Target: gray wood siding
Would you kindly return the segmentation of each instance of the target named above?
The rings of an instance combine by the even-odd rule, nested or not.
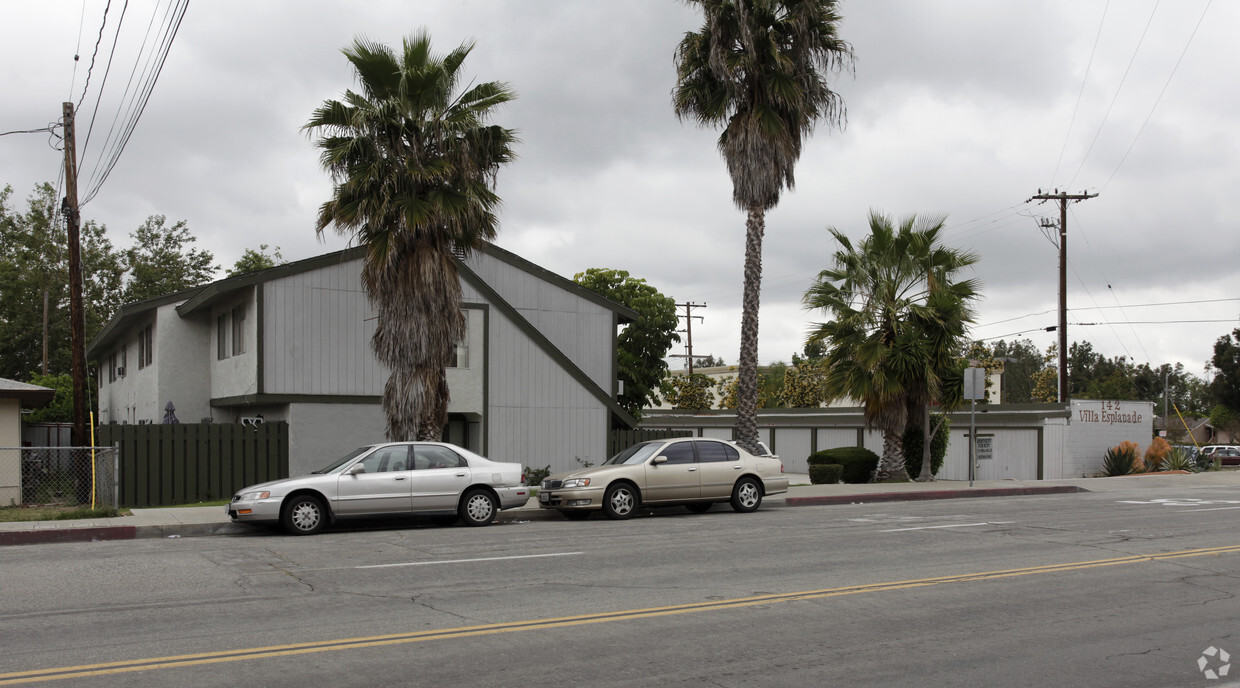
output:
[[[578,468],[576,457],[598,464],[605,459],[610,414],[606,406],[584,388],[505,317],[493,310],[490,322],[491,344],[489,356],[488,446],[492,459],[519,462],[527,466],[539,468],[550,465],[555,472]]]
[[[375,327],[374,314],[359,282],[360,260],[340,264],[272,280],[264,284],[264,394],[366,395],[381,394],[387,375],[370,351],[370,339]]]
[[[615,336],[612,311],[579,296],[539,276],[519,269],[499,259],[476,252],[466,263],[542,334],[602,389],[610,393],[612,389],[613,363],[612,358]]]

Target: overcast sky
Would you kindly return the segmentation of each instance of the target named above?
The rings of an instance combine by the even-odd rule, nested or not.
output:
[[[1056,205],[1025,202],[1041,188],[1100,194],[1069,210],[1069,339],[1090,341],[1102,354],[1158,364],[1180,362],[1200,376],[1218,337],[1236,328],[1240,300],[1240,242],[1236,230],[1240,174],[1239,3],[1191,0],[996,2],[989,0],[844,2],[840,33],[856,50],[855,72],[832,77],[849,113],[844,130],[820,127],[805,146],[793,189],[766,218],[760,360],[789,360],[818,314],[802,310],[800,297],[837,248],[826,229],[832,225],[857,240],[867,234],[867,212],[947,214],[945,244],[980,255],[975,274],[984,284],[974,339],[1029,338],[1041,349],[1056,341],[1058,251],[1038,226],[1040,218],[1059,218]],[[695,352],[737,362],[745,217],[731,202],[731,183],[715,146],[717,132],[677,121],[672,111],[673,49],[683,34],[700,26],[698,10],[670,0],[601,3],[582,0],[252,1],[203,0],[190,4],[140,122],[82,217],[104,223],[118,246],[150,214],[183,220],[225,270],[248,248],[277,245],[287,261],[345,248],[343,238],[314,236],[316,209],[332,192],[313,145],[299,130],[315,106],[354,85],[342,48],[361,35],[393,45],[423,26],[441,53],[471,39],[477,43],[464,68],[471,79],[508,81],[519,95],[494,121],[520,131],[519,158],[500,172],[501,222],[497,244],[565,277],[594,266],[625,269],[681,302],[706,303],[693,327]],[[107,0],[7,0],[0,28],[0,132],[41,128],[59,119],[62,101],[78,102],[79,163],[84,190],[98,184],[112,126],[126,119],[122,99],[149,26],[159,27],[170,0],[130,0],[122,23],[119,2],[113,2],[87,90],[85,81]],[[37,182],[57,182],[63,161],[44,133],[0,136],[0,185],[12,185],[19,208]]]

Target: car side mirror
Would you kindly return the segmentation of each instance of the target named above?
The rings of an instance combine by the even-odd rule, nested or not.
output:
[[[346,470],[345,475],[354,475],[358,474],[365,473],[365,467],[362,463],[357,463],[352,466]]]
[[[661,455],[656,457],[652,460],[652,464],[656,465],[666,463],[669,459],[665,456]]]

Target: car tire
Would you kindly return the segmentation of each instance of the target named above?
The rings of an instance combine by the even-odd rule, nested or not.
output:
[[[295,535],[310,535],[320,532],[327,524],[328,514],[322,500],[314,495],[305,494],[292,497],[284,503],[281,515],[281,522],[286,532]]]
[[[755,511],[760,507],[762,500],[762,489],[758,481],[751,477],[743,477],[735,483],[730,503],[735,512],[748,513]]]
[[[698,502],[685,505],[685,508],[692,513],[699,514],[705,513],[713,507],[713,502]]]
[[[474,489],[466,493],[461,500],[458,511],[460,518],[467,526],[487,526],[494,520],[497,513],[497,506],[495,498],[489,491],[482,489]]]
[[[559,513],[569,520],[578,521],[587,520],[590,516],[592,512],[588,510],[560,510]]]
[[[631,483],[619,482],[609,486],[605,492],[603,502],[603,511],[608,518],[615,520],[621,520],[631,518],[639,503],[638,491]]]

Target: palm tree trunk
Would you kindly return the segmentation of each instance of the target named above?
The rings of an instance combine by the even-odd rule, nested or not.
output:
[[[902,443],[903,428],[895,430],[884,430],[884,436],[883,452],[876,471],[874,482],[906,482],[910,479],[905,466]]]
[[[752,453],[758,453],[757,410],[758,392],[757,383],[759,314],[762,242],[764,231],[764,209],[757,205],[751,205],[747,216],[744,274],[737,399],[737,440],[739,445]]]
[[[932,458],[932,441],[937,432],[937,428],[932,430],[930,426],[931,416],[928,404],[922,404],[922,420],[921,425],[923,432],[922,457],[921,469],[916,481],[921,482],[931,482],[935,480],[933,473]]]

